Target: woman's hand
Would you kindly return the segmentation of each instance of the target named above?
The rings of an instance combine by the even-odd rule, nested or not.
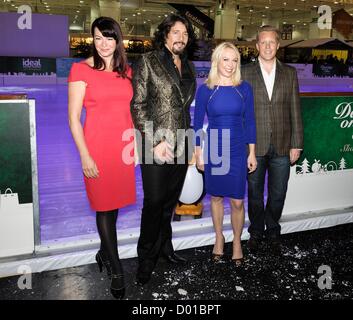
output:
[[[82,167],[84,175],[88,178],[98,178],[99,176],[99,172],[97,166],[95,162],[90,155],[88,155],[81,158]]]
[[[256,170],[257,166],[257,162],[256,157],[254,153],[250,153],[248,157],[247,161],[249,172],[250,173],[254,172]]]

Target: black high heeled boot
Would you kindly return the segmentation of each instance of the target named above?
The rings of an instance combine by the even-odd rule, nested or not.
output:
[[[104,271],[103,270],[103,268],[104,266],[107,272],[108,277],[110,280],[112,276],[112,272],[110,262],[107,260],[103,260],[102,256],[103,256],[101,251],[100,249],[97,253],[95,258],[100,272]]]

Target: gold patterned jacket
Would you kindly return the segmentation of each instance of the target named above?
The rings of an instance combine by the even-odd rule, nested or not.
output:
[[[195,73],[193,64],[186,59],[184,65],[188,67],[192,80],[191,85],[183,91],[178,80],[165,62],[166,54],[165,50],[155,50],[142,55],[134,65],[132,82],[134,92],[130,107],[131,113],[135,128],[141,133],[143,149],[146,144],[151,148],[165,140],[173,146],[175,157],[178,157],[185,152],[185,137],[183,140],[183,132],[190,128],[190,106],[194,98],[196,88]]]

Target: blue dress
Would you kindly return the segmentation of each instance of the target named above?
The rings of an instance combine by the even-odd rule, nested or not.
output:
[[[254,102],[252,88],[248,82],[243,81],[238,87],[232,86],[217,86],[213,89],[209,89],[205,84],[199,87],[196,96],[194,120],[194,129],[196,133],[196,145],[200,147],[201,143],[198,132],[203,126],[205,115],[207,115],[208,122],[207,135],[203,137],[204,145],[205,175],[205,184],[206,192],[214,196],[229,197],[235,199],[244,199],[247,173],[247,157],[248,155],[247,144],[256,144],[256,125],[254,113]]]

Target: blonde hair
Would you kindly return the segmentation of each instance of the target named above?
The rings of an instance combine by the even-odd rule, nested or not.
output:
[[[241,60],[240,54],[237,48],[230,42],[224,42],[220,44],[219,44],[214,50],[212,54],[211,61],[211,68],[208,77],[205,82],[207,86],[211,89],[213,89],[215,85],[217,85],[219,81],[218,69],[218,65],[221,60],[221,56],[224,49],[233,49],[236,54],[238,61],[236,65],[236,69],[231,78],[234,86],[238,86],[241,82],[241,72],[240,68]]]

